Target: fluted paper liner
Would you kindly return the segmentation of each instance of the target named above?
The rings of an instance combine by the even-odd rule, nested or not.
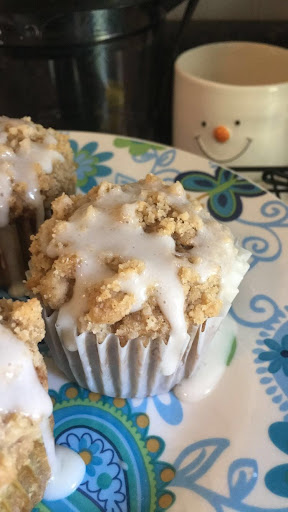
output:
[[[121,397],[126,398],[139,397],[139,398],[168,392],[184,378],[188,378],[192,372],[204,341],[205,345],[211,340],[223,319],[223,317],[208,319],[203,326],[195,326],[190,334],[190,341],[175,372],[168,376],[162,375],[161,366],[167,346],[163,340],[158,339],[149,341],[144,345],[141,339],[129,340],[123,348],[120,344],[119,338],[115,334],[108,335],[102,343],[98,343],[96,335],[89,333],[82,333],[74,338],[78,349],[74,351],[69,351],[61,341],[61,334],[56,327],[58,311],[54,311],[50,315],[44,311],[44,318],[46,325],[46,340],[55,362],[70,380],[74,380],[81,386],[95,392],[113,397]]]

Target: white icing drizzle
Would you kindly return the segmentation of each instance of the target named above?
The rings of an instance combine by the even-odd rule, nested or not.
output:
[[[215,335],[208,345],[205,343],[197,353],[198,359],[196,366],[190,378],[184,380],[174,387],[174,393],[181,401],[188,402],[196,402],[204,398],[212,392],[222,377],[227,367],[227,360],[231,350],[232,344],[237,332],[237,325],[233,319],[228,315],[223,321]]]
[[[39,381],[29,350],[9,329],[0,324],[0,414],[14,412],[23,414],[40,421],[40,426],[43,440],[51,470],[51,477],[47,485],[48,495],[47,499],[58,499],[59,492],[62,497],[71,494],[82,481],[85,471],[85,464],[79,455],[70,450],[59,447],[55,448],[55,444],[49,420],[53,410],[51,399]],[[61,481],[61,489],[58,488]],[[58,479],[61,474],[61,480]]]
[[[112,274],[104,262],[104,254],[118,255],[124,259],[136,259],[144,262],[145,270],[139,275],[135,273],[120,281],[121,290],[133,294],[135,299],[130,312],[140,310],[146,300],[148,287],[154,286],[155,292],[160,309],[170,325],[170,336],[162,365],[163,375],[171,375],[176,369],[189,341],[184,311],[184,291],[178,276],[179,266],[191,265],[187,259],[187,254],[182,258],[175,252],[175,240],[170,236],[144,232],[135,215],[126,222],[115,221],[115,207],[125,204],[129,218],[136,206],[135,202],[142,199],[141,185],[136,183],[123,190],[119,187],[113,189],[91,205],[84,205],[76,211],[69,221],[63,224],[63,230],[57,233],[46,249],[47,255],[53,258],[63,254],[77,254],[80,259],[72,299],[60,308],[57,323],[57,329],[68,350],[76,350],[77,320],[86,310],[86,302],[85,291],[89,286],[102,280]],[[245,259],[239,264],[234,281],[229,278],[239,252],[229,231],[211,218],[208,212],[196,210],[204,223],[194,239],[196,246],[187,252],[201,260],[194,266],[203,281],[213,274],[222,270],[222,299],[228,301],[232,295],[237,295],[237,287],[248,267],[247,260],[250,254],[245,250]],[[172,206],[177,205],[182,211],[194,209],[184,192],[178,196],[165,194]],[[162,182],[155,184],[156,190],[163,189]]]
[[[54,501],[62,499],[73,493],[80,485],[84,477],[86,470],[86,466],[79,454],[64,446],[56,445],[55,451],[56,457],[56,464],[52,476],[49,481],[45,490],[44,499],[48,501]]]
[[[5,145],[7,134],[4,130],[6,124],[9,120],[9,125],[19,125],[24,124],[33,126],[33,123],[21,120],[12,120],[1,116],[0,121],[0,218],[0,227],[7,225],[9,221],[9,201],[12,190],[12,183],[25,183],[27,187],[26,192],[26,198],[27,202],[34,205],[37,211],[39,224],[44,220],[43,215],[43,201],[39,190],[38,179],[35,167],[36,163],[40,165],[43,173],[51,174],[53,167],[53,162],[57,160],[63,161],[64,157],[57,151],[49,148],[49,145],[57,143],[56,139],[48,132],[42,143],[34,142],[26,138],[21,142],[16,152],[11,148]]]
[[[201,229],[197,231],[196,235],[193,240],[193,248],[189,251],[194,257],[199,258],[200,262],[195,264],[195,268],[199,275],[202,281],[204,281],[214,274],[218,273],[220,268],[221,286],[219,297],[223,302],[223,309],[233,301],[238,292],[238,287],[244,275],[248,270],[249,266],[248,261],[251,253],[239,246],[232,236],[229,228],[214,220],[207,211],[203,209],[199,214],[203,221],[203,225]]]
[[[20,412],[35,419],[43,417],[48,418],[52,413],[52,403],[49,396],[40,383],[28,348],[13,334],[11,330],[0,324],[0,375],[1,379],[0,392],[0,413],[7,412]]]

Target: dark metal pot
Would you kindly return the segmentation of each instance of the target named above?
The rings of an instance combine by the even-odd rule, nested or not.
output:
[[[159,114],[159,100],[163,86],[164,64],[162,43],[163,27],[166,11],[182,0],[147,1],[117,0],[48,1],[42,8],[31,0],[7,0],[0,2],[0,113],[16,117],[30,114],[35,121],[61,129],[99,131],[130,135],[153,139],[161,139],[161,134],[157,133]]]

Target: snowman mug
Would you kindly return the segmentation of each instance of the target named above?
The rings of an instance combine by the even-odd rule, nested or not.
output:
[[[219,163],[231,164],[235,167],[255,167],[288,166],[288,50],[276,46],[247,42],[222,42],[200,46],[185,52],[178,57],[175,63],[173,114],[173,146],[204,156]]]

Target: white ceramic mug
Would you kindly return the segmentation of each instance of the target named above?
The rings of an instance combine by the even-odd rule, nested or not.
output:
[[[173,145],[181,149],[187,150],[223,164],[232,164],[236,167],[247,166],[288,166],[288,50],[280,47],[248,42],[224,42],[200,46],[187,51],[178,57],[175,64],[173,119]]]

